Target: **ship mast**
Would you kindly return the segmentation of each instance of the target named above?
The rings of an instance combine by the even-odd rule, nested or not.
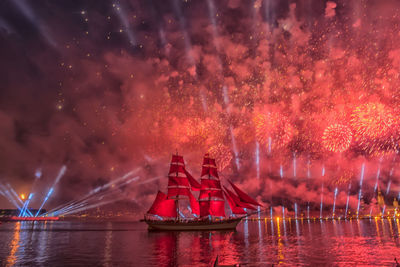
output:
[[[178,222],[180,218],[179,209],[179,197],[178,193],[177,193],[175,201],[176,209],[177,212],[175,213],[177,213],[176,218],[176,219]],[[178,177],[178,170],[176,170],[176,177]],[[176,148],[176,156],[178,156],[178,152]]]
[[[212,194],[208,193],[208,203],[212,202],[211,201],[211,195]],[[208,179],[211,179],[211,176],[209,171],[208,174]],[[210,221],[212,218],[212,217],[210,214],[209,217]]]
[[[215,159],[211,158],[207,152],[204,157],[203,162],[201,177],[201,188],[199,196],[200,212],[200,216],[203,217],[211,215],[212,216],[225,217],[225,213],[224,208],[225,200],[223,195],[218,173],[215,161]]]
[[[178,222],[180,218],[179,211],[179,202],[177,197],[175,200],[175,201],[177,216],[176,214],[176,219]]]
[[[184,158],[177,153],[172,155],[172,161],[171,159],[170,169],[168,173],[168,195],[167,193],[169,199],[174,199],[174,203],[176,207],[176,221],[180,220],[180,215],[179,200],[183,198],[188,198],[190,202],[190,206],[192,207],[192,213],[198,215],[199,213],[199,209],[198,204],[196,200],[193,196],[191,192],[192,186],[196,190],[200,190],[200,185],[190,174],[185,168]]]

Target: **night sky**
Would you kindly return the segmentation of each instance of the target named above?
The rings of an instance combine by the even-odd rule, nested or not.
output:
[[[400,135],[399,104],[400,34],[399,2],[395,1],[279,1],[267,0],[245,1],[234,0],[102,1],[6,1],[0,1],[0,180],[14,187],[18,193],[37,192],[33,207],[38,204],[52,184],[60,168],[65,165],[67,169],[47,207],[51,207],[82,196],[93,189],[134,170],[140,179],[119,190],[132,210],[140,213],[148,208],[158,189],[166,190],[166,176],[171,154],[177,151],[184,156],[192,176],[199,178],[203,153],[209,152],[215,157],[223,178],[230,178],[262,203],[290,206],[296,201],[302,209],[307,202],[313,209],[319,207],[321,184],[325,185],[324,200],[327,206],[332,205],[334,192],[338,188],[338,206],[344,205],[349,194],[352,209],[357,205],[361,168],[365,167],[364,204],[368,205],[376,200],[375,183],[392,199],[399,193],[397,165]],[[11,207],[5,198],[0,198],[1,207]],[[43,175],[34,182],[35,174],[40,170]]]

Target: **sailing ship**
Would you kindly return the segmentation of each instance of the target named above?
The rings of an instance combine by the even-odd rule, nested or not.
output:
[[[149,230],[170,230],[174,231],[191,230],[234,230],[241,220],[255,212],[260,204],[228,180],[233,190],[229,190],[226,186],[221,187],[221,182],[218,173],[215,159],[210,157],[208,153],[204,156],[201,174],[201,182],[199,183],[186,169],[183,156],[177,154],[172,156],[168,177],[168,190],[167,195],[159,190],[153,204],[146,214],[143,221],[147,223]],[[179,208],[179,201],[184,199],[189,200],[190,210],[193,217],[184,219]],[[228,218],[225,213],[225,199],[231,209],[231,214]],[[197,199],[192,193],[199,190],[199,195]]]

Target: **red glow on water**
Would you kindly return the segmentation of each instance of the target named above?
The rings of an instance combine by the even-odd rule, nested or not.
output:
[[[304,221],[287,220],[277,217],[276,220],[251,221],[240,224],[236,232],[214,232],[152,233],[149,240],[144,241],[153,243],[152,252],[154,258],[150,258],[160,266],[195,265],[213,266],[217,255],[220,266],[237,265],[269,266],[282,264],[290,266],[301,265],[346,265],[351,264],[379,266],[383,265],[394,266],[394,257],[400,253],[393,240],[399,227],[399,220],[390,221],[380,220],[378,216],[375,220],[345,221],[326,221],[314,220],[310,222]],[[315,238],[319,238],[325,242],[315,242]],[[319,251],[314,256],[310,251]],[[299,238],[304,239],[304,242],[298,243]],[[385,242],[385,246],[379,245]]]

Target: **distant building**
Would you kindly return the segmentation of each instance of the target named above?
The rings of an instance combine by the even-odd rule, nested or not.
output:
[[[20,212],[20,210],[16,209],[0,209],[0,217],[5,217],[18,216]],[[36,214],[38,210],[36,209],[29,209],[29,210],[33,215],[37,215]],[[39,214],[40,215],[46,213],[46,210],[42,209]]]

